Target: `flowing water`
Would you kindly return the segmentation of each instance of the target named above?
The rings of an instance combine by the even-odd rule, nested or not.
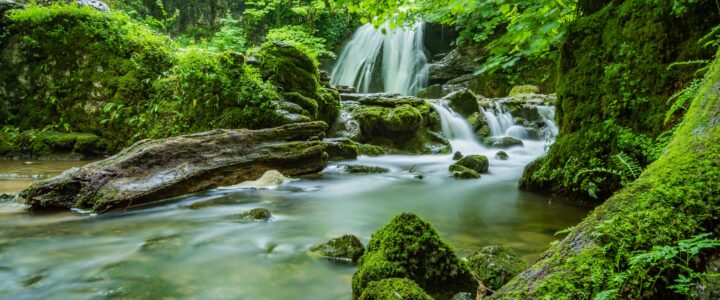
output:
[[[373,232],[400,212],[414,212],[432,223],[462,257],[481,247],[494,244],[504,244],[514,248],[526,261],[533,261],[554,240],[556,231],[574,225],[587,213],[587,209],[551,202],[545,197],[518,190],[517,182],[525,165],[543,153],[547,142],[524,140],[525,146],[506,150],[511,159],[504,161],[493,158],[495,152],[478,144],[464,120],[442,105],[435,105],[443,121],[443,130],[456,150],[487,155],[490,159],[490,173],[477,180],[456,180],[449,177],[448,166],[453,162],[450,155],[440,155],[360,157],[357,161],[333,163],[320,174],[300,178],[272,190],[221,189],[180,197],[152,207],[98,216],[69,213],[28,213],[11,201],[0,204],[0,299],[147,299],[178,298],[213,299],[350,299],[353,267],[310,257],[305,252],[310,246],[347,233],[356,234],[366,244]],[[383,166],[391,169],[390,173],[366,175],[345,174],[340,166],[347,163]],[[234,217],[239,213],[257,207],[268,208],[274,214],[270,222],[243,222]],[[23,174],[43,173],[48,170],[42,164],[28,165],[17,164],[15,169],[24,168]],[[0,162],[4,170],[12,169],[7,162]]]
[[[370,24],[363,25],[355,32],[349,41],[343,48],[331,74],[331,83],[335,85],[353,86],[361,93],[377,92],[381,91],[406,95],[414,95],[427,84],[428,64],[423,42],[423,23],[418,23],[410,28],[399,27],[391,30],[388,24],[384,24],[377,28]],[[383,85],[379,87],[373,86],[374,80],[379,80]]]

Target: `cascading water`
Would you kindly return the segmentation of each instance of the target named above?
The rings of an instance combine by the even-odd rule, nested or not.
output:
[[[495,102],[494,107],[482,110],[488,124],[491,130],[491,135],[494,136],[511,135],[507,133],[508,129],[509,129],[515,125],[514,119],[511,114],[503,109],[500,103]],[[512,131],[517,133],[517,128]]]
[[[382,53],[381,77],[383,86],[383,92],[399,93],[405,95],[414,95],[427,84],[428,64],[423,42],[423,24],[419,22],[411,28],[397,28],[392,31],[387,23],[376,29],[372,24],[366,24],[360,27],[353,35],[350,41],[344,46],[331,74],[331,84],[357,87],[357,91],[363,93],[373,92],[371,84],[374,78],[378,56]]]
[[[440,117],[443,134],[449,141],[453,151],[459,151],[462,153],[478,153],[486,148],[478,143],[476,136],[472,129],[465,119],[453,111],[443,103],[442,104],[434,103],[432,105],[438,113]]]

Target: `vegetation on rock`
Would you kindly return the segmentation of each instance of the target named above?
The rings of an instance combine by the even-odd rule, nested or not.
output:
[[[364,247],[360,241],[356,236],[347,234],[337,238],[332,239],[327,242],[313,246],[308,250],[311,255],[325,258],[341,260],[347,260],[355,264],[364,252]]]

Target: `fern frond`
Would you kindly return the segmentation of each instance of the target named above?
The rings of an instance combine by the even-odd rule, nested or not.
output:
[[[704,47],[717,46],[720,44],[720,25],[718,25],[710,30],[710,32],[701,38],[698,42],[700,44]]]
[[[670,71],[672,69],[678,67],[683,67],[693,65],[698,65],[703,66],[710,63],[710,60],[689,60],[691,61],[686,61],[674,62],[667,66],[666,70]]]
[[[632,179],[637,179],[642,172],[642,168],[637,160],[629,156],[623,152],[621,152],[612,157],[615,159],[617,165],[625,170],[622,172],[626,175],[628,175],[632,177]]]
[[[623,176],[624,178],[624,174],[622,171],[614,169],[599,167],[591,169],[585,169],[581,170],[577,173],[576,174],[574,178],[574,182],[577,183],[580,176],[591,173],[604,173],[618,176],[622,178]]]
[[[677,92],[669,98],[666,104],[670,104],[674,100],[671,106],[666,113],[664,123],[667,123],[678,109],[685,109],[687,103],[691,101],[695,97],[700,86],[701,80],[695,79],[685,88]]]

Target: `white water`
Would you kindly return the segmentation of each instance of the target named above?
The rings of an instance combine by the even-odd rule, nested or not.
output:
[[[423,44],[423,24],[419,22],[411,28],[398,28],[391,30],[387,23],[376,29],[372,24],[366,24],[360,27],[344,47],[331,73],[331,83],[335,85],[355,86],[358,92],[367,93],[371,92],[371,85],[376,67],[378,56],[382,53],[381,77],[383,85],[382,92],[399,93],[405,95],[414,95],[427,84],[428,63]]]
[[[436,103],[431,105],[433,106],[440,116],[443,134],[449,141],[453,151],[459,151],[462,153],[477,153],[482,152],[486,148],[479,143],[473,130],[464,118],[451,110],[446,103],[438,104]]]
[[[486,109],[481,109],[491,130],[491,136],[501,136],[505,135],[514,136],[506,131],[515,125],[514,119],[510,113],[506,111],[502,108],[501,104],[496,102],[492,108]],[[513,129],[513,133],[518,134],[517,129]],[[525,137],[513,136],[520,139]]]

